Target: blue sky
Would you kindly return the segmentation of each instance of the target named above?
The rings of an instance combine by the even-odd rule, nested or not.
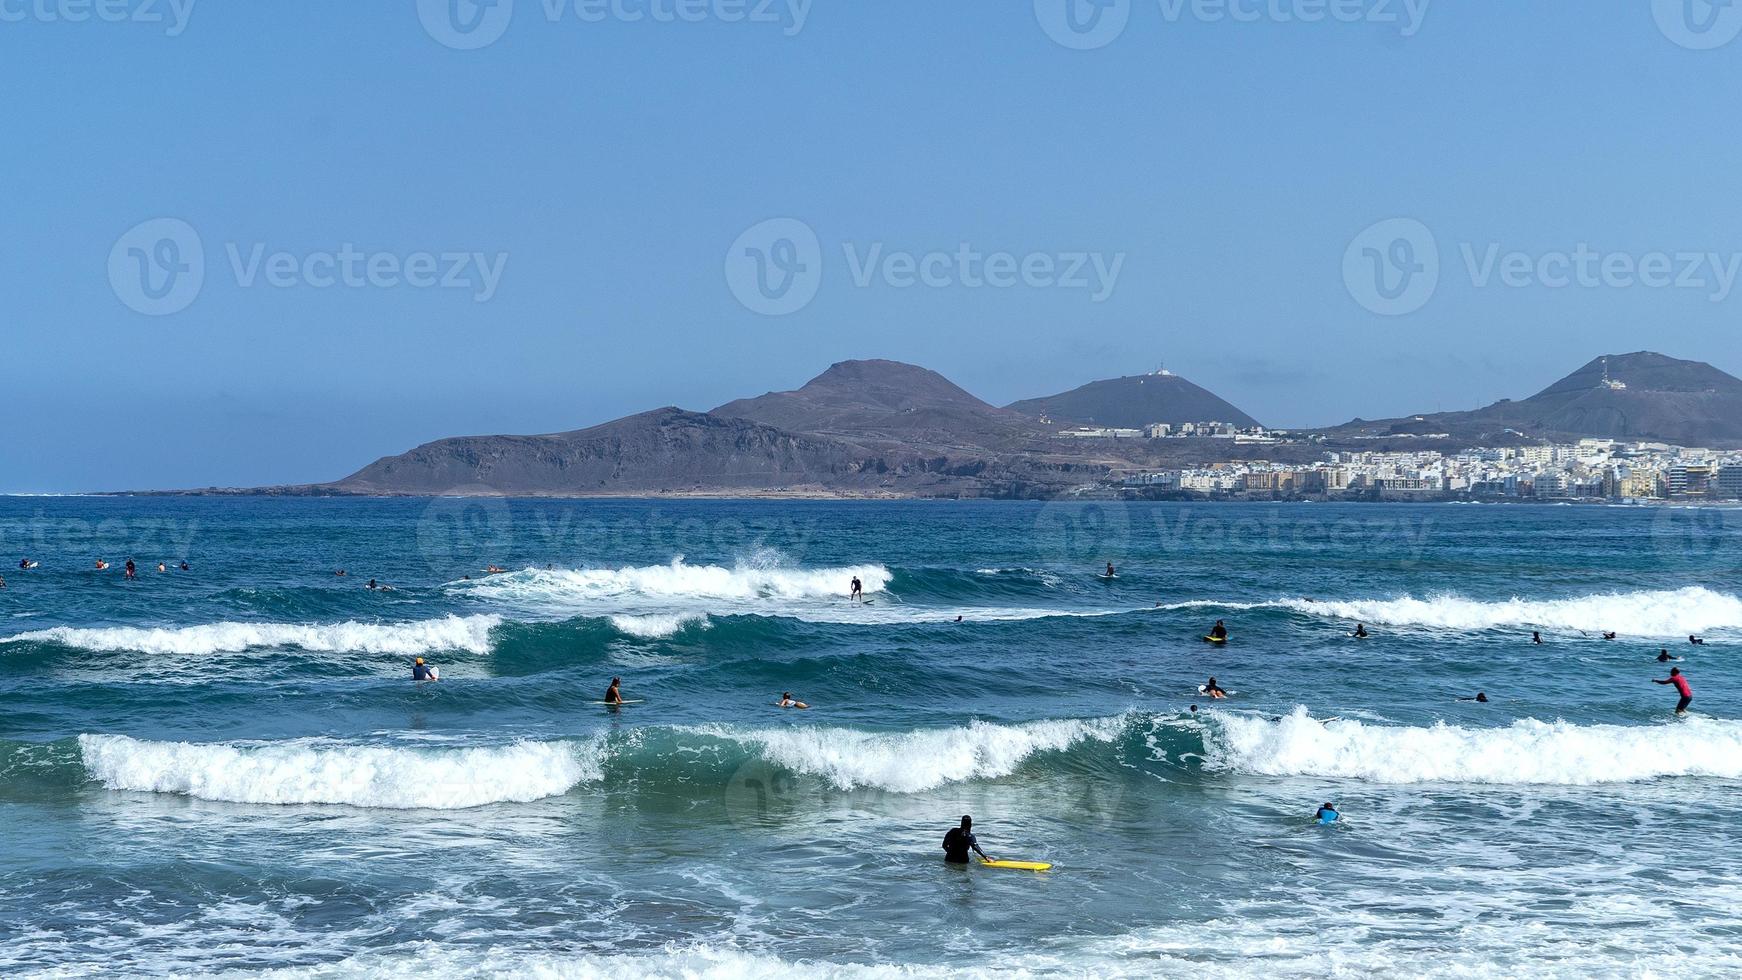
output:
[[[440,2],[233,4],[108,0],[115,22],[80,15],[80,0],[0,0],[0,384],[10,396],[0,430],[0,491],[48,491],[322,481],[445,434],[563,431],[669,403],[696,409],[801,383],[837,359],[886,356],[930,366],[995,404],[1166,364],[1271,424],[1322,424],[1526,396],[1601,352],[1654,349],[1742,372],[1742,285],[1725,278],[1742,256],[1736,93],[1742,90],[1742,7],[1712,10],[1693,0],[1582,4],[1366,0],[1240,0],[1240,20],[1213,3],[1110,0],[1099,27],[1068,34],[1060,0],[966,3],[686,0],[679,20],[677,0],[511,0],[461,36]],[[807,279],[776,316],[741,298],[754,251]],[[1422,265],[1401,240],[1439,255],[1433,288],[1389,299],[1362,280]],[[192,264],[168,226],[197,235],[203,281],[156,301],[141,290]],[[771,218],[814,235],[815,253],[756,239]],[[995,254],[1031,274],[988,284],[985,263]],[[1301,21],[1332,6],[1348,20]]]

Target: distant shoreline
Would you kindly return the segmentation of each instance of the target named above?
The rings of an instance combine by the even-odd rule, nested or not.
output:
[[[1417,499],[1358,497],[1308,497],[1262,498],[1226,496],[1138,496],[1109,491],[1047,496],[963,496],[817,490],[697,490],[648,492],[498,493],[465,493],[367,492],[300,488],[105,491],[74,493],[0,493],[1,498],[121,498],[146,497],[332,499],[360,499],[599,500],[649,501],[670,500],[772,501],[963,502],[967,501],[1065,503],[1179,503],[1212,505],[1235,504],[1484,505],[1615,507],[1619,508],[1686,507],[1740,508],[1742,500],[1596,499],[1592,498],[1538,499],[1445,496]]]

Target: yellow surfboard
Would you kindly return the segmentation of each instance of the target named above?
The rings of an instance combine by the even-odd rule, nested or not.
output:
[[[1033,871],[1047,871],[1053,866],[1049,863],[1001,860],[981,860],[981,865],[986,867]]]

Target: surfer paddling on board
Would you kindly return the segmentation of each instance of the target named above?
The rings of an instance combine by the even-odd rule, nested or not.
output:
[[[1358,623],[1354,631],[1351,636],[1355,638],[1368,638],[1370,635],[1363,624]]]
[[[1455,700],[1462,702],[1467,702],[1488,703],[1489,699],[1484,692],[1479,691],[1474,697],[1460,697]]]
[[[1673,657],[1667,653],[1667,649],[1661,649],[1659,654],[1656,658],[1657,662],[1663,663],[1665,662],[1680,661],[1684,658],[1678,657]]]
[[[1314,816],[1314,820],[1321,824],[1328,825],[1337,821],[1342,816],[1332,802],[1325,802],[1319,807]]]
[[[607,691],[604,696],[604,703],[609,706],[621,706],[624,702],[620,689],[620,678],[613,676]]]
[[[971,831],[972,817],[964,814],[958,828],[954,828],[947,833],[941,846],[946,852],[945,861],[949,863],[966,864],[970,861],[969,855],[970,849],[980,856],[982,860],[989,861],[994,860],[982,850],[975,835]]]
[[[1704,645],[1704,639],[1691,634],[1688,638],[1688,640],[1691,645]]]
[[[1664,685],[1674,685],[1680,696],[1675,711],[1677,715],[1685,714],[1692,699],[1691,687],[1685,675],[1680,672],[1679,668],[1670,668],[1670,677],[1666,679],[1653,679],[1653,683]]]
[[[780,701],[776,704],[782,708],[809,709],[809,705],[801,701],[795,700],[789,692],[783,692]]]
[[[850,599],[862,601],[864,597],[863,594],[863,584],[859,577],[855,576],[851,578],[850,587]]]
[[[1218,685],[1215,677],[1211,676],[1205,684],[1200,689],[1200,693],[1205,694],[1217,700],[1228,698],[1227,692]]]

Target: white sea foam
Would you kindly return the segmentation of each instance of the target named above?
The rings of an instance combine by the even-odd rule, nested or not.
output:
[[[1298,903],[1286,919],[1269,909],[1207,922],[1195,918],[1122,935],[1065,939],[1036,948],[1002,950],[976,967],[929,963],[867,964],[798,959],[710,944],[677,945],[641,953],[532,952],[510,948],[472,949],[427,943],[310,966],[218,974],[267,980],[480,980],[508,975],[561,980],[785,980],[795,977],[843,980],[1017,980],[1024,978],[1113,978],[1189,977],[1215,979],[1401,976],[1482,980],[1528,976],[1556,980],[1649,980],[1671,976],[1728,976],[1742,968],[1742,957],[1725,943],[1701,943],[1690,949],[1663,942],[1664,931],[1676,929],[1675,921],[1628,922],[1602,931],[1599,943],[1590,934],[1568,929],[1519,929],[1509,920],[1464,925],[1453,938],[1425,941],[1396,927],[1396,919]]]
[[[666,565],[604,569],[546,570],[532,569],[450,584],[453,591],[508,606],[538,617],[584,615],[608,617],[622,632],[647,637],[670,635],[664,628],[680,619],[694,620],[704,615],[750,615],[792,617],[810,622],[856,624],[949,623],[959,616],[968,621],[1009,621],[1064,616],[1110,615],[1120,610],[1068,610],[1026,607],[946,607],[903,604],[886,590],[894,574],[886,567],[874,564],[803,569],[765,558],[729,567],[687,564],[680,558]],[[861,580],[868,602],[852,601],[847,593],[853,577]]]
[[[1674,590],[1615,592],[1561,599],[1528,600],[1519,598],[1493,601],[1450,595],[1342,600],[1285,599],[1267,602],[1225,602],[1196,600],[1166,605],[1165,610],[1216,608],[1229,610],[1284,609],[1310,616],[1402,627],[1415,627],[1464,631],[1524,627],[1593,632],[1610,631],[1636,636],[1675,637],[1722,629],[1742,629],[1742,598],[1697,587]]]
[[[872,564],[814,569],[795,568],[766,561],[741,563],[731,568],[714,565],[688,565],[680,557],[665,565],[603,569],[546,570],[533,569],[491,576],[460,584],[478,596],[510,600],[538,599],[591,602],[646,598],[748,602],[763,600],[845,599],[851,578],[859,578],[867,595],[883,591],[893,575],[885,566]]]
[[[1717,629],[1742,628],[1742,599],[1697,586],[1675,590],[1618,592],[1563,599],[1486,601],[1453,596],[1342,601],[1291,600],[1282,604],[1296,612],[1390,625],[1466,630],[1522,626],[1591,631],[1614,630],[1623,634],[1664,637],[1689,635]]]
[[[766,760],[797,772],[823,777],[839,788],[869,787],[900,793],[918,792],[975,778],[996,778],[1011,774],[1029,757],[1040,752],[1065,750],[1082,741],[1114,741],[1125,728],[1124,717],[1081,720],[1046,720],[1010,726],[976,721],[966,726],[895,733],[874,733],[833,727],[791,728],[748,731],[709,726],[697,731],[756,747]]]
[[[170,628],[119,627],[74,628],[58,627],[6,637],[0,643],[34,641],[52,642],[98,652],[126,651],[164,655],[207,655],[273,647],[293,647],[321,653],[371,653],[407,656],[440,651],[463,651],[480,654],[490,652],[489,632],[502,621],[495,615],[449,616],[440,619],[395,623],[364,623],[352,621],[328,624],[225,622]]]
[[[710,621],[705,613],[671,613],[673,614],[613,615],[608,618],[613,628],[627,635],[644,638],[659,638],[670,637],[690,626],[708,627]]]
[[[1561,721],[1522,720],[1504,728],[1465,728],[1439,724],[1429,727],[1382,726],[1349,720],[1319,721],[1300,709],[1278,720],[1231,714],[1219,715],[1206,729],[1207,768],[1263,775],[1344,778],[1391,784],[1435,782],[1572,785],[1629,782],[1684,776],[1742,778],[1742,722],[1695,717],[1650,726],[1576,725]]]
[[[258,804],[330,804],[393,809],[460,809],[504,802],[525,802],[563,794],[576,785],[602,778],[602,748],[597,742],[524,742],[492,747],[449,747],[362,745],[323,740],[252,743],[196,743],[140,740],[125,736],[84,734],[78,740],[84,767],[92,778],[113,790],[180,794],[206,800]]]

